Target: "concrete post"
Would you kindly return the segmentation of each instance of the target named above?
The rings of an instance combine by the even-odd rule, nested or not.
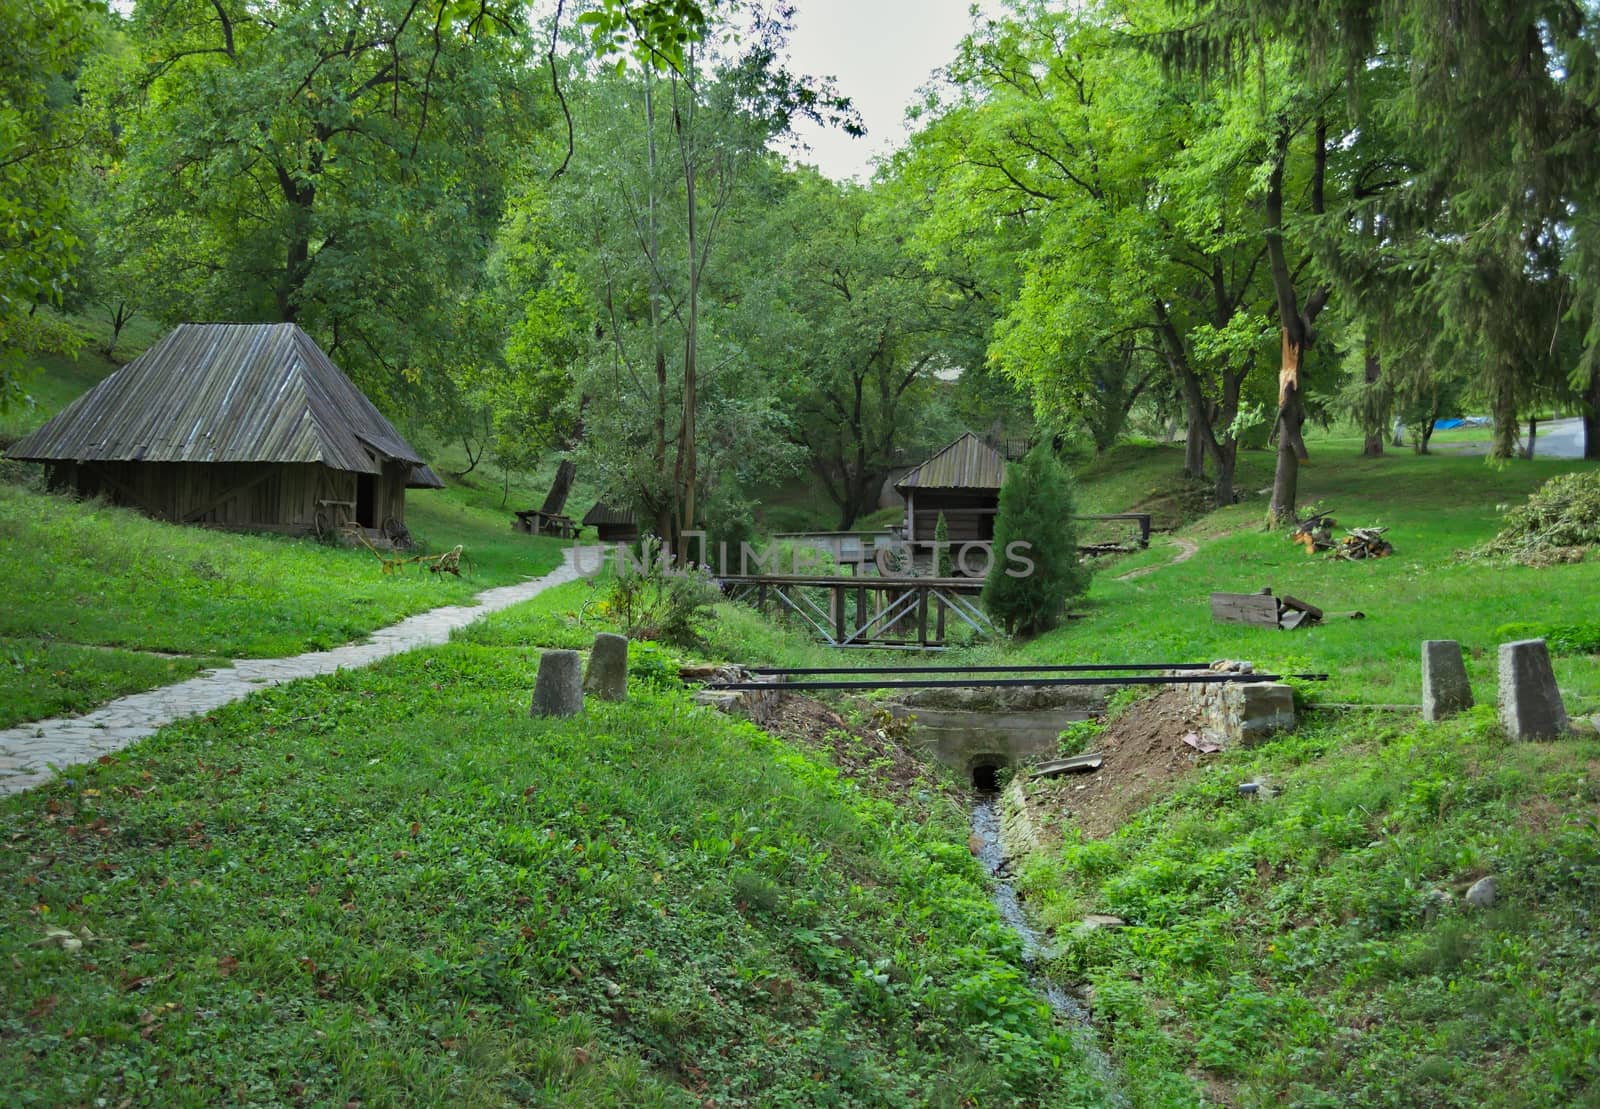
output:
[[[540,660],[530,712],[531,716],[566,717],[578,714],[583,709],[583,694],[581,660],[578,652],[570,650],[550,650],[542,653]]]
[[[609,633],[600,633],[596,637],[591,653],[583,687],[585,692],[607,701],[623,701],[627,699],[628,663],[628,640],[625,636]]]
[[[1560,738],[1568,734],[1568,717],[1555,680],[1546,644],[1542,638],[1502,644],[1499,648],[1499,715],[1501,722],[1512,739],[1519,740]]]
[[[1447,640],[1431,640],[1422,642],[1422,714],[1425,721],[1436,722],[1445,719],[1473,706],[1474,700],[1470,684],[1465,670],[1463,653],[1458,641]]]

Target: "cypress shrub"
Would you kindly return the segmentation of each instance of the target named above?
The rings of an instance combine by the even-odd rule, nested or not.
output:
[[[1086,592],[1090,574],[1079,558],[1072,477],[1046,444],[1039,444],[1021,460],[1008,466],[1001,492],[995,530],[993,557],[982,597],[990,614],[1010,635],[1033,636],[1058,625],[1068,602]],[[1008,560],[1007,549],[1013,543],[1029,544],[1022,553],[1034,564],[1024,576],[1012,576],[1023,567]]]

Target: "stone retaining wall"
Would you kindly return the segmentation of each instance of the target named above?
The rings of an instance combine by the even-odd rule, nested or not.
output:
[[[1294,730],[1296,724],[1293,691],[1287,684],[1276,682],[1227,682],[1206,684],[1197,683],[1177,685],[1199,722],[1203,738],[1224,747],[1251,746],[1278,732]],[[1210,669],[1217,672],[1248,674],[1254,669],[1250,663],[1225,660],[1212,664]]]
[[[772,720],[785,694],[775,678],[752,674],[738,666],[686,668],[679,672],[684,681],[712,681],[745,683],[758,682],[773,682],[771,690],[744,690],[732,691],[700,689],[692,697],[696,703],[710,706],[727,713],[745,718],[758,725],[764,725]]]

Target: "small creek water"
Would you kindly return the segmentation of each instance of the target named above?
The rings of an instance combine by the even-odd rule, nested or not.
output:
[[[1019,936],[1023,945],[1023,959],[1033,985],[1045,998],[1057,1015],[1066,1020],[1076,1046],[1109,1095],[1108,1105],[1122,1107],[1128,1104],[1112,1063],[1099,1044],[1088,1008],[1064,988],[1045,977],[1038,965],[1048,956],[1048,947],[1029,919],[1014,886],[1004,874],[1008,861],[1001,842],[999,796],[993,793],[980,795],[972,810],[972,842],[979,860],[990,878],[992,899],[1002,917]]]

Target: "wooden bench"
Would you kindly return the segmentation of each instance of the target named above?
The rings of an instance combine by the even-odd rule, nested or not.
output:
[[[1106,514],[1078,515],[1074,519],[1087,520],[1112,521],[1123,520],[1136,522],[1139,526],[1139,547],[1148,548],[1152,529],[1152,518],[1150,514],[1142,513],[1115,513]]]

